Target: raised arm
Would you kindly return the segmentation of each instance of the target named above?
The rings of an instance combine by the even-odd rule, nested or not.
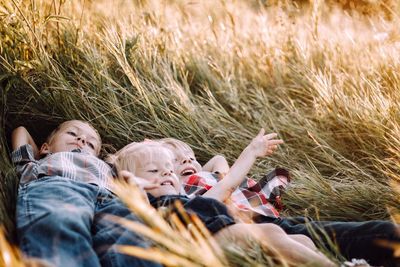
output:
[[[230,169],[226,176],[203,195],[204,196],[216,199],[222,201],[226,200],[231,194],[240,184],[246,176],[258,157],[262,157],[273,154],[273,153],[277,148],[278,145],[283,143],[283,140],[279,139],[276,139],[277,135],[276,133],[272,133],[265,135],[264,129],[261,129],[259,133],[243,151]]]
[[[26,144],[28,144],[32,147],[35,159],[38,159],[39,155],[39,151],[37,146],[32,137],[29,133],[25,127],[21,126],[13,130],[12,135],[12,146],[13,150],[15,150],[20,147]]]
[[[208,172],[226,174],[229,170],[229,165],[226,159],[221,155],[216,155],[207,162],[202,168],[203,171],[207,171]]]

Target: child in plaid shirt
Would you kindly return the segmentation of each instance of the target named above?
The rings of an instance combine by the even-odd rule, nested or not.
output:
[[[119,253],[114,245],[123,244],[147,247],[148,244],[139,236],[108,220],[104,215],[111,214],[133,220],[138,220],[116,197],[111,190],[113,177],[110,166],[98,158],[101,146],[101,140],[97,131],[87,122],[73,120],[62,123],[50,135],[45,143],[38,149],[33,139],[24,127],[20,127],[14,130],[12,136],[12,158],[20,178],[17,205],[17,233],[20,247],[27,257],[40,258],[52,266],[72,267],[87,266],[93,267],[100,266],[161,266],[156,263],[145,261]]]
[[[400,266],[399,259],[394,257],[393,247],[380,245],[378,240],[396,243],[400,242],[398,226],[389,221],[378,220],[361,222],[323,221],[315,221],[310,218],[302,217],[280,217],[277,211],[269,202],[269,194],[272,188],[278,189],[290,181],[288,173],[285,169],[276,169],[255,184],[247,185],[252,180],[246,179],[247,186],[241,186],[232,193],[231,199],[236,209],[232,209],[239,218],[245,218],[243,210],[251,210],[252,212],[248,218],[257,223],[273,223],[279,226],[288,234],[298,234],[307,236],[325,248],[330,249],[334,253],[338,252],[331,245],[333,241],[337,246],[341,254],[348,259],[361,258],[366,259],[370,264],[381,266]],[[225,172],[229,167],[225,160],[219,155],[214,158],[202,168],[198,163],[190,146],[183,142],[172,138],[166,138],[159,140],[174,152],[177,166],[175,170],[182,182],[186,193],[203,194],[219,182],[208,172]],[[271,187],[271,181],[276,181]]]
[[[321,266],[336,266],[327,258],[318,252],[309,238],[301,235],[289,236],[280,228],[272,224],[253,224],[237,223],[229,213],[225,205],[221,201],[230,193],[222,192],[231,189],[231,183],[215,186],[201,196],[190,198],[185,195],[181,194],[181,184],[174,172],[175,166],[175,155],[169,149],[157,142],[144,142],[129,144],[114,155],[112,162],[118,171],[125,179],[142,187],[147,192],[150,202],[154,207],[169,206],[176,201],[181,201],[187,211],[196,214],[221,245],[230,242],[233,238],[242,243],[250,236],[257,240],[266,251],[273,251],[282,256],[291,264],[317,263]],[[259,135],[254,139],[246,151],[247,158],[237,169],[243,168],[245,173],[248,168],[247,164],[252,164],[256,157],[270,152],[270,136],[264,136],[264,132],[260,131]]]
[[[240,217],[251,220],[252,217],[260,215],[278,218],[280,213],[277,211],[282,209],[282,205],[280,201],[280,192],[286,187],[290,180],[289,174],[286,170],[279,168],[272,171],[266,175],[258,182],[246,177],[247,172],[238,172],[235,166],[240,165],[242,160],[247,157],[245,149],[234,164],[231,171],[228,163],[224,157],[220,155],[215,156],[211,159],[203,166],[198,163],[193,151],[188,144],[173,138],[164,138],[157,141],[173,151],[176,158],[175,171],[181,182],[186,193],[190,196],[201,195],[217,184],[223,179],[229,179],[231,194],[225,197],[224,202],[231,202],[232,211]],[[284,141],[275,139],[277,134],[273,133],[265,136],[268,140],[269,144],[269,148],[268,155],[272,154],[279,144]]]

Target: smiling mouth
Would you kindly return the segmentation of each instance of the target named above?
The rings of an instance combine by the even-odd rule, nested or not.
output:
[[[194,168],[186,168],[188,169],[184,169],[180,174],[182,176],[186,176],[191,175],[197,172],[196,171]]]
[[[160,184],[162,185],[168,185],[173,186],[173,183],[170,181],[165,181]]]

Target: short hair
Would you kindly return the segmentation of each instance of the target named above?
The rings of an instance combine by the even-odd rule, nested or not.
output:
[[[108,157],[107,161],[114,165],[117,172],[124,170],[131,171],[129,172],[135,173],[137,169],[140,165],[140,161],[149,159],[151,160],[153,156],[155,151],[162,149],[166,149],[171,152],[171,157],[173,156],[172,151],[166,148],[157,142],[150,142],[144,141],[146,142],[133,142],[127,145],[115,153],[115,154]]]
[[[190,146],[186,143],[180,140],[173,138],[163,138],[158,140],[157,140],[160,144],[171,146],[174,150],[187,151],[191,152],[194,156],[194,152]]]
[[[65,124],[73,122],[79,122],[83,123],[87,125],[92,129],[93,129],[96,134],[97,137],[99,142],[99,148],[97,152],[98,153],[99,153],[102,145],[102,142],[100,134],[98,132],[89,122],[81,120],[69,120],[60,124],[50,133],[46,139],[46,143],[50,143],[54,137],[57,133]]]

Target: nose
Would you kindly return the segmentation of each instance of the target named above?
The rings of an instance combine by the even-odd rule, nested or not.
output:
[[[162,176],[171,176],[173,172],[172,170],[165,170],[162,172]]]
[[[83,145],[87,144],[86,143],[86,136],[84,135],[81,135],[77,136],[77,140],[79,144],[80,143]]]
[[[186,157],[182,159],[181,164],[191,163],[193,160],[193,159],[189,157]]]

